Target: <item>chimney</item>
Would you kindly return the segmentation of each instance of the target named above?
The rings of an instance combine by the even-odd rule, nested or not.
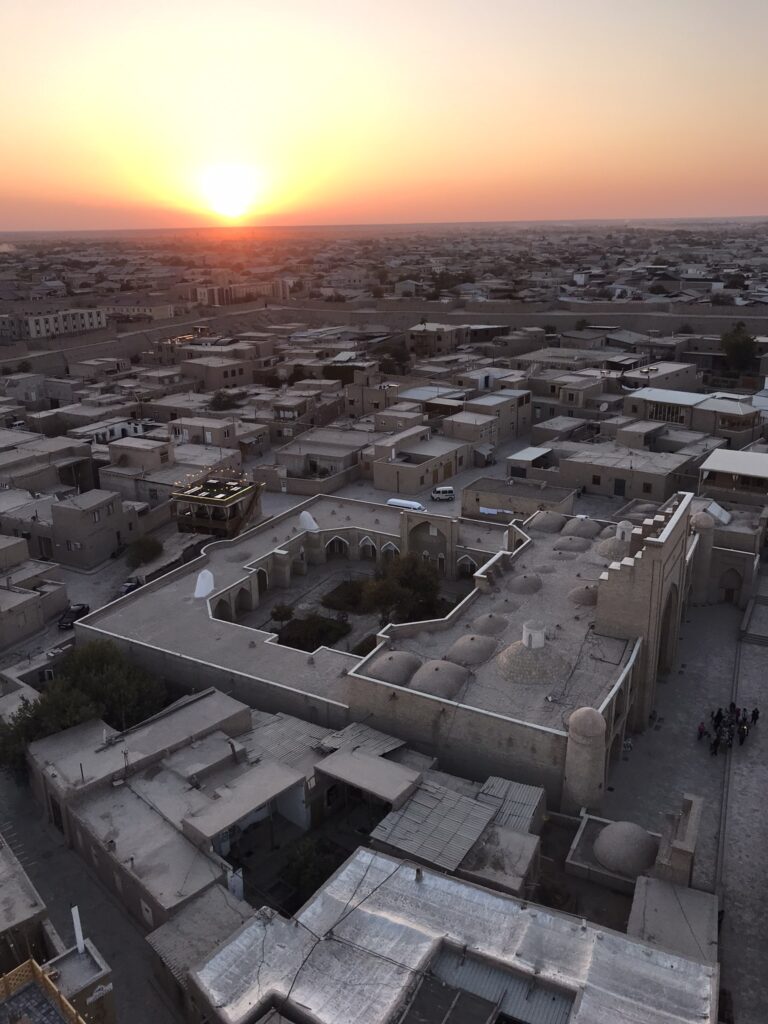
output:
[[[80,918],[79,914],[79,910],[77,906],[72,906],[71,911],[75,936],[75,940],[78,953],[83,954],[85,950],[84,941]]]

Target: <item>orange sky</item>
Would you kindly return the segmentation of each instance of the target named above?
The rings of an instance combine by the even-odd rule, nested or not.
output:
[[[764,0],[644,0],[391,0],[387,5],[359,0],[132,0],[131,5],[92,0],[4,0],[0,7],[3,78],[0,131],[0,230],[142,227],[227,223],[211,209],[246,206],[244,223],[302,224],[477,220],[768,215],[768,135],[766,129],[768,6]],[[210,169],[236,166],[234,187]],[[243,190],[242,203],[233,201],[232,188]]]

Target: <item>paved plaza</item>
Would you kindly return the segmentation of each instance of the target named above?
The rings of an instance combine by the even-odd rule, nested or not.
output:
[[[689,609],[682,624],[678,666],[659,686],[656,705],[657,718],[644,734],[633,738],[633,747],[613,769],[604,808],[606,817],[635,820],[650,830],[661,831],[665,813],[678,811],[684,791],[699,795],[705,800],[693,882],[695,887],[718,893],[724,913],[720,942],[723,987],[731,991],[737,1024],[764,1024],[768,1019],[768,979],[765,973],[765,952],[768,947],[768,892],[763,881],[768,837],[768,823],[764,810],[768,781],[768,687],[765,681],[768,647],[741,643],[737,689],[732,698],[742,612],[724,605]],[[741,747],[737,743],[729,754],[711,757],[707,740],[696,741],[696,727],[703,718],[708,725],[710,711],[727,706],[733,698],[738,705],[761,707],[764,718]],[[721,817],[725,824],[721,839]]]

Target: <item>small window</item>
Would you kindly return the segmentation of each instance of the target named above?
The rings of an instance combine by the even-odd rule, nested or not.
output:
[[[592,485],[597,486],[601,485],[601,476],[599,475],[593,475],[592,478]]]
[[[101,516],[100,510],[94,510],[91,515],[93,523],[99,523]]]
[[[111,502],[107,504],[106,508],[106,512],[108,516],[111,516],[114,512],[114,503]]]
[[[150,928],[154,927],[153,916],[151,909],[144,900],[139,900],[142,914],[145,921]]]
[[[642,485],[642,491],[644,494],[648,494],[652,493],[652,484],[648,482],[644,482]]]
[[[149,495],[150,499],[155,500],[157,500],[158,496],[158,492],[157,489],[149,489]]]

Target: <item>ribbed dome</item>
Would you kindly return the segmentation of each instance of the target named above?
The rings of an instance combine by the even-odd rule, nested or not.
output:
[[[586,585],[574,588],[569,593],[569,599],[575,604],[581,606],[589,606],[596,605],[597,601],[597,584],[592,585]]]
[[[367,670],[367,674],[377,679],[397,685],[406,685],[410,679],[422,663],[420,658],[411,652],[393,650],[381,654],[373,661]]]
[[[570,672],[570,664],[548,644],[538,648],[530,648],[521,641],[517,641],[506,648],[498,655],[497,664],[504,675],[511,683],[553,687],[564,680]]]
[[[467,678],[469,674],[467,669],[450,661],[442,660],[431,660],[424,663],[413,676],[410,683],[410,688],[429,694],[449,699],[456,695]]]
[[[573,711],[568,720],[568,734],[574,734],[584,739],[603,738],[606,731],[606,722],[604,718],[594,707],[582,707]]]
[[[540,590],[542,586],[542,581],[540,577],[533,573],[528,573],[511,578],[508,584],[508,589],[517,594],[531,594]]]
[[[472,628],[475,633],[487,636],[495,636],[503,632],[508,625],[509,620],[506,617],[492,612],[477,617],[472,623]]]
[[[632,878],[636,878],[654,864],[658,849],[658,841],[636,823],[620,821],[607,825],[600,833],[594,843],[593,852],[600,864],[613,873]]]
[[[537,514],[528,525],[528,529],[543,533],[556,533],[561,531],[566,522],[565,516],[551,511],[547,511]]]
[[[582,552],[588,550],[591,545],[591,541],[585,538],[572,536],[560,538],[554,545],[554,551],[577,552]]]
[[[561,532],[566,536],[572,536],[590,539],[594,538],[601,532],[601,527],[599,523],[589,519],[583,519],[576,517],[567,521]]]
[[[496,642],[491,636],[476,634],[467,634],[458,638],[451,646],[446,653],[446,657],[451,661],[464,666],[477,665],[485,661],[495,652]]]

